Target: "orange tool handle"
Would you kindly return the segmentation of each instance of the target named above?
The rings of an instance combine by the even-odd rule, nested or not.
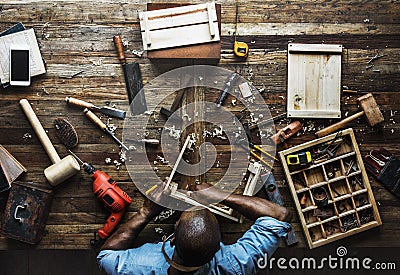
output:
[[[113,37],[113,41],[118,54],[118,57],[121,64],[125,64],[126,62],[126,58],[124,54],[123,45],[122,39],[120,35],[117,35]]]
[[[98,230],[98,236],[102,239],[106,239],[112,233],[115,228],[119,223],[123,216],[125,212],[125,210],[120,211],[115,213],[112,213],[108,218],[102,229]]]

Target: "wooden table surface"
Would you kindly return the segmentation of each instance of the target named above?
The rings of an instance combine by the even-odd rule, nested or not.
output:
[[[66,117],[75,127],[79,135],[79,144],[75,151],[82,158],[109,174],[133,199],[124,220],[134,214],[142,204],[144,198],[133,183],[124,165],[118,170],[114,164],[105,164],[105,157],[118,161],[120,149],[112,139],[97,128],[82,114],[81,110],[67,105],[63,98],[70,96],[88,100],[99,106],[110,104],[123,109],[129,107],[123,75],[112,40],[114,35],[119,34],[130,43],[125,50],[138,50],[142,48],[137,10],[145,10],[145,1],[106,0],[94,1],[6,1],[0,3],[0,30],[4,30],[21,21],[27,28],[34,28],[47,69],[47,74],[32,79],[30,87],[11,87],[0,90],[0,143],[27,168],[29,172],[21,179],[46,185],[42,170],[52,164],[20,108],[18,101],[23,97],[29,100],[61,157],[67,156],[67,151],[56,136],[53,122],[56,117]],[[364,93],[372,92],[383,113],[385,120],[382,129],[371,129],[363,118],[349,125],[354,129],[362,154],[366,154],[369,150],[383,146],[400,157],[399,137],[400,81],[400,7],[396,1],[299,1],[267,1],[261,0],[239,1],[238,40],[248,43],[251,51],[246,61],[235,60],[232,51],[235,11],[235,0],[217,1],[222,4],[222,43],[221,58],[218,66],[240,73],[258,88],[265,90],[262,94],[272,113],[279,114],[285,111],[287,79],[287,46],[289,42],[304,43],[335,43],[344,45],[342,57],[342,89],[359,91],[355,94],[341,93],[342,118],[357,111],[356,99]],[[95,231],[102,227],[107,213],[93,195],[91,179],[83,171],[57,188],[46,228],[46,234],[38,245],[32,246],[0,236],[0,249],[90,249],[89,242]],[[400,246],[399,200],[385,190],[383,186],[370,177],[373,192],[378,203],[383,225],[378,228],[338,241],[336,245],[385,247]],[[172,68],[201,62],[176,63],[172,61],[152,62],[145,57],[139,58],[129,51],[127,57],[129,61],[140,63],[144,84]],[[250,227],[251,221],[239,224],[219,217],[224,242],[232,243]],[[314,130],[333,121],[302,119],[307,130],[291,140],[289,145],[299,144],[314,138]],[[173,217],[163,222],[149,224],[144,230],[139,242],[153,241],[161,236],[155,232],[155,227],[170,232],[177,217]],[[286,205],[294,212],[294,205],[280,165],[275,163],[274,172]],[[300,240],[298,247],[307,246],[296,213],[292,223]],[[211,182],[216,177],[224,173],[224,162],[206,177]],[[113,118],[118,138],[122,135],[123,121]],[[373,62],[373,69],[366,69],[369,60],[378,53],[384,57]],[[161,168],[160,176],[167,176],[170,170]],[[215,101],[218,93],[208,95],[207,100]],[[230,106],[228,99],[227,109],[238,112],[238,107]],[[3,194],[0,201],[3,208],[6,198]],[[282,128],[288,121],[284,120],[277,127]],[[149,153],[153,159],[158,151]],[[31,134],[31,138],[23,138],[26,133]]]

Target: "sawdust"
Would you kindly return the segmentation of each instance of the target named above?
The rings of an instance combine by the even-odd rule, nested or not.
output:
[[[162,211],[159,215],[154,218],[154,222],[158,222],[163,221],[167,219],[172,216],[175,212],[175,210],[171,209],[166,209]]]
[[[178,129],[175,129],[175,125],[174,125],[170,127],[165,127],[166,130],[169,130],[169,136],[175,139],[179,139],[181,135],[181,133],[182,131]]]
[[[169,161],[165,159],[165,158],[158,155],[155,157],[157,158],[155,159],[163,164],[168,164],[169,162]]]
[[[28,132],[24,134],[22,138],[25,140],[33,138],[32,137],[32,135]]]

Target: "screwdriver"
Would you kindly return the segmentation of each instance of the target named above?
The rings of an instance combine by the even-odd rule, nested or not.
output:
[[[221,93],[218,98],[216,103],[218,108],[221,107],[221,106],[228,95],[229,92],[232,91],[234,85],[238,79],[239,79],[240,75],[234,72],[230,74],[225,81],[223,89]]]
[[[92,112],[87,108],[85,108],[83,112],[84,112],[89,119],[101,129],[105,132],[109,134],[112,138],[126,150],[129,151],[129,148],[125,145],[115,136],[113,132],[109,130],[107,126],[101,121],[99,117],[98,117]]]

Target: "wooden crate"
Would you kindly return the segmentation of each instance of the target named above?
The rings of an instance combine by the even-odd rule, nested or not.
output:
[[[317,118],[341,118],[340,105],[341,75],[341,63],[342,45],[326,44],[304,44],[290,43],[288,46],[288,90],[287,109],[288,117]]]
[[[219,61],[221,57],[221,40],[209,43],[176,47],[172,48],[163,49],[157,50],[151,50],[147,52],[147,57],[150,59],[190,59],[190,60],[194,59],[198,60],[201,59],[212,64]],[[147,11],[151,11],[156,10],[191,5],[188,3],[147,3]],[[215,4],[216,9],[218,26],[219,34],[221,37],[221,4]]]
[[[340,145],[335,155],[327,159],[317,162],[305,167],[288,165],[287,156],[312,150],[330,142],[336,137],[336,133],[328,136],[305,143],[280,152],[279,153],[284,170],[295,204],[308,245],[312,249],[375,227],[382,224],[377,207],[352,128],[341,131],[341,136],[337,139],[346,141]],[[319,206],[313,195],[321,187],[325,189],[328,196],[327,205],[323,207]],[[315,216],[316,212],[333,213],[324,217]],[[348,166],[353,160],[354,168]],[[345,226],[350,222],[351,226]]]
[[[139,12],[139,18],[142,36],[144,50],[154,50],[203,43],[215,42],[220,40],[215,3],[204,3],[206,4],[191,5],[165,9]]]

